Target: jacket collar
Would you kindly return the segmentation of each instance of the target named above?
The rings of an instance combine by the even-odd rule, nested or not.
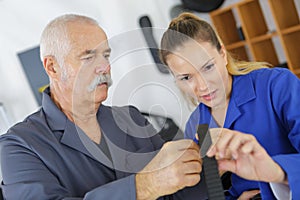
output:
[[[48,87],[43,93],[42,105],[46,118],[48,125],[52,131],[63,131],[60,141],[63,144],[78,151],[95,160],[109,167],[114,168],[112,163],[94,142],[92,142],[84,132],[66,117],[66,116],[55,104],[50,97],[50,90]],[[126,147],[127,134],[120,134],[122,131],[111,123],[115,123],[113,117],[109,108],[103,105],[101,105],[97,114],[97,117],[101,127],[104,131],[105,137],[109,138],[108,140],[113,142],[118,147],[122,148]],[[117,163],[124,162],[114,155],[112,155],[113,163]],[[127,174],[122,172],[117,172],[117,177],[122,177]]]
[[[245,74],[247,75],[233,76],[233,85],[232,89],[231,100],[233,99],[238,107],[256,98],[255,90],[253,84],[253,82],[249,74]]]
[[[83,142],[87,140],[82,140],[82,135],[83,133],[79,127],[78,127],[66,117],[66,116],[55,104],[52,100],[50,96],[50,90],[48,87],[43,93],[43,97],[42,102],[43,110],[45,114],[48,125],[53,132],[56,131],[62,131],[62,135],[60,139],[61,143],[79,151],[87,155],[88,156],[93,158],[93,157],[89,152],[85,146]]]
[[[224,128],[230,128],[233,123],[241,116],[243,112],[240,107],[256,98],[255,90],[251,79],[248,73],[247,75],[233,76],[232,91],[230,101],[228,107],[225,121],[224,126]],[[200,117],[201,123],[205,123],[209,124],[212,128],[217,126],[213,118],[212,117],[208,107],[203,104],[199,104]]]
[[[58,108],[52,100],[50,96],[50,91],[49,87],[45,89],[42,95],[42,108],[46,116],[46,118],[48,125],[52,131],[55,131],[64,130],[66,126],[67,121],[69,121],[64,113],[60,110]]]

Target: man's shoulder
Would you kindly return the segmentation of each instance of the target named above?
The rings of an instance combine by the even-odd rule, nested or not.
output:
[[[119,112],[122,112],[130,110],[131,111],[140,112],[138,108],[133,105],[116,106],[111,106],[102,104],[102,106],[101,104],[102,109],[107,110]]]
[[[137,117],[141,117],[142,115],[142,114],[138,108],[132,105],[118,106],[112,106],[102,105],[101,112],[108,112],[114,116],[126,117],[130,117],[134,118]]]
[[[26,140],[31,138],[38,134],[39,134],[42,129],[48,129],[47,124],[41,110],[38,111],[27,116],[23,121],[19,122],[18,122],[8,129],[7,132],[0,137],[0,141],[7,139],[9,139]]]

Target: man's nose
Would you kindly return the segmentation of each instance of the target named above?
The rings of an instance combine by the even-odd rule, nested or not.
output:
[[[108,62],[103,62],[97,66],[96,69],[96,73],[99,74],[105,74],[110,73],[110,68],[111,70],[110,63]]]

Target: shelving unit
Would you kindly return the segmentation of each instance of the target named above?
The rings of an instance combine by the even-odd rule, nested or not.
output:
[[[276,30],[269,31],[259,0],[244,0],[225,8],[218,9],[210,13],[210,16],[215,27],[228,51],[232,53],[235,58],[245,60],[265,61],[270,63],[275,66],[282,64],[279,61],[277,53],[273,42],[275,37],[279,38],[279,40],[284,52],[287,65],[291,71],[300,77],[300,58],[299,54],[300,50],[300,22],[294,0],[267,0],[276,26]],[[236,25],[240,22],[240,28]]]

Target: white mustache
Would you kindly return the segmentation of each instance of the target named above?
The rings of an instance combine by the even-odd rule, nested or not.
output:
[[[88,87],[88,91],[91,92],[96,89],[96,88],[99,84],[106,83],[109,88],[112,84],[112,80],[110,74],[101,74],[95,78]]]

